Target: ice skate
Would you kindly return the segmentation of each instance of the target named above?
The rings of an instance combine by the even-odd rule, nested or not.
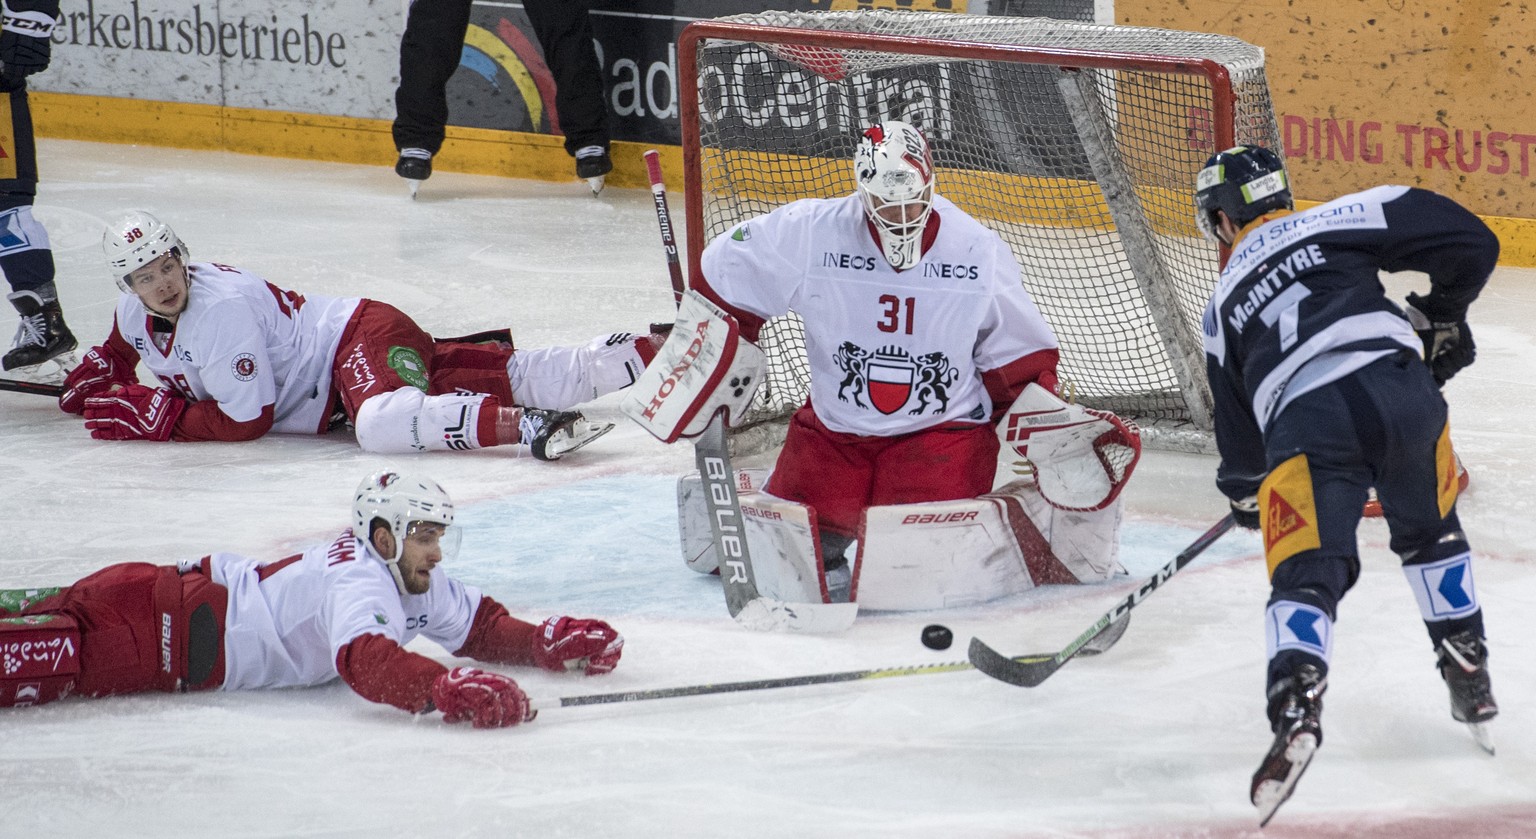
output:
[[[594,145],[584,147],[574,152],[577,177],[585,179],[594,196],[598,194],[604,189],[606,175],[612,171],[612,163],[607,147]]]
[[[400,151],[400,155],[395,166],[396,174],[408,180],[411,198],[415,199],[421,183],[430,177],[432,170],[432,152],[419,148],[405,148]]]
[[[1271,688],[1270,699],[1272,726],[1275,731],[1275,740],[1252,779],[1250,800],[1258,808],[1261,828],[1267,824],[1281,805],[1288,799],[1321,743],[1320,715],[1322,706],[1322,696],[1326,689],[1326,679],[1317,668],[1311,665],[1302,665],[1293,676]]]
[[[65,323],[60,305],[56,299],[45,302],[36,291],[20,291],[9,295],[8,299],[18,311],[20,320],[12,347],[0,360],[0,367],[20,380],[53,384],[62,383],[65,377],[79,362],[74,353],[77,342]]]
[[[553,411],[525,408],[519,425],[522,442],[528,445],[533,456],[539,460],[552,461],[583,447],[614,428],[614,423],[600,424],[588,422],[581,413],[573,411]]]
[[[1491,681],[1487,665],[1487,649],[1482,640],[1470,629],[1444,639],[1440,647],[1437,665],[1450,692],[1451,710],[1454,719],[1467,724],[1477,744],[1491,755],[1496,752],[1486,723],[1498,715],[1498,706],[1491,692]]]

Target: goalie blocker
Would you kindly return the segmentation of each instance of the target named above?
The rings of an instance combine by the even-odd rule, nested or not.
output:
[[[760,348],[740,337],[736,320],[692,289],[683,294],[674,328],[649,365],[621,400],[620,410],[666,444],[701,435],[714,415],[724,410],[727,426],[745,414],[763,374],[765,360]]]

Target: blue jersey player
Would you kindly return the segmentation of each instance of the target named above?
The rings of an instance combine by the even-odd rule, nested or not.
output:
[[[1230,498],[1237,523],[1262,530],[1271,590],[1266,615],[1268,713],[1276,738],[1252,782],[1251,797],[1265,823],[1289,795],[1321,741],[1320,716],[1337,606],[1360,572],[1355,533],[1369,489],[1375,489],[1390,530],[1390,546],[1400,557],[1451,695],[1452,712],[1491,751],[1484,724],[1497,714],[1487,669],[1483,618],[1473,583],[1469,546],[1455,511],[1458,488],[1445,404],[1438,387],[1475,358],[1466,312],[1497,263],[1499,240],[1477,217],[1447,197],[1408,186],[1380,186],[1295,213],[1286,172],[1277,154],[1265,148],[1239,146],[1214,155],[1197,177],[1198,221],[1207,235],[1232,250],[1204,315],[1203,326],[1219,451],[1218,488]],[[1377,272],[1381,271],[1424,271],[1431,282],[1427,295],[1410,294],[1405,309],[1387,298]]]

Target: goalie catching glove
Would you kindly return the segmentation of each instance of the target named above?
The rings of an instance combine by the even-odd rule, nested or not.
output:
[[[1431,295],[1408,294],[1405,312],[1411,325],[1424,344],[1424,360],[1429,367],[1437,385],[1442,385],[1460,371],[1475,362],[1476,348],[1469,325],[1465,322],[1465,311],[1454,312],[1437,303]]]
[[[704,431],[715,414],[724,411],[727,425],[740,418],[749,406],[765,371],[765,357],[759,348],[739,336],[739,328],[735,319],[692,289],[683,295],[674,327],[662,347],[621,401],[620,410],[663,442],[672,443],[680,437],[696,437]]]
[[[1036,383],[1029,384],[997,425],[1005,456],[1011,452],[1023,460],[1012,464],[1018,474],[1033,474],[1041,496],[1055,508],[1074,511],[1094,511],[1104,509],[1118,497],[1139,459],[1141,449],[1139,429],[1113,414],[1066,402]]]

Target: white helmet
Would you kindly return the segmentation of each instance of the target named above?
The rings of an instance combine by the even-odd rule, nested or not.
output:
[[[897,120],[889,120],[866,130],[853,159],[858,192],[863,202],[866,214],[878,233],[884,255],[890,264],[898,270],[910,267],[918,262],[922,236],[932,209],[934,169],[928,144],[921,133],[910,124]]]
[[[353,505],[353,533],[371,546],[371,524],[376,519],[383,519],[390,527],[395,543],[394,555],[390,557],[379,556],[389,569],[401,594],[408,593],[398,565],[411,524],[415,522],[428,522],[442,525],[447,529],[440,542],[444,561],[449,561],[457,550],[460,530],[451,526],[454,519],[454,505],[447,493],[437,482],[424,476],[385,469],[364,479],[357,489]]]
[[[171,228],[151,214],[142,210],[128,210],[108,225],[103,238],[103,248],[109,268],[121,289],[129,292],[126,278],[132,272],[169,252],[175,251],[184,262],[188,259],[188,249]]]

